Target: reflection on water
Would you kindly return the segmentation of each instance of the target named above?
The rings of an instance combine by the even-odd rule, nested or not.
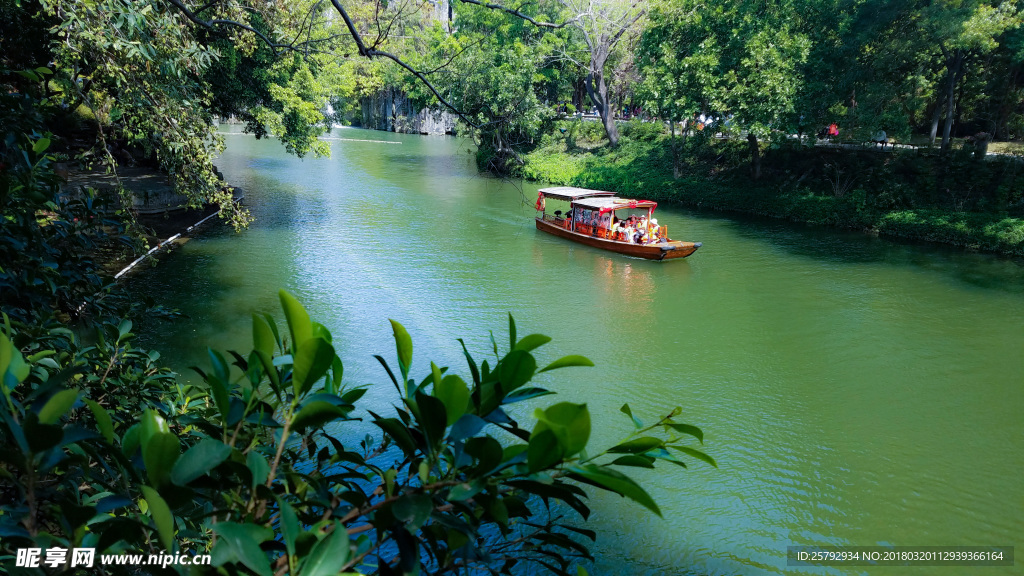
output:
[[[248,315],[253,310],[276,312],[278,287],[294,291],[334,334],[352,383],[385,381],[371,354],[393,351],[387,317],[406,325],[416,344],[414,372],[426,370],[430,360],[465,372],[458,336],[481,357],[490,349],[488,329],[501,341],[511,311],[522,333],[543,332],[554,338],[540,362],[571,353],[585,354],[598,366],[541,376],[565,400],[587,402],[595,418],[595,445],[610,446],[632,429],[618,409],[625,401],[648,422],[681,405],[684,420],[701,426],[720,466],[635,473],[663,508],[663,519],[617,497],[597,496],[593,521],[600,531],[595,574],[867,574],[868,569],[805,569],[785,566],[785,546],[810,544],[1021,545],[1024,492],[1024,269],[1015,261],[777,222],[706,215],[661,207],[657,218],[680,238],[705,242],[700,251],[684,261],[656,263],[610,254],[535,231],[532,204],[538,185],[515,186],[478,175],[465,145],[456,139],[372,133],[372,138],[401,144],[331,141],[333,158],[300,160],[286,155],[277,143],[230,135],[220,166],[231,182],[244,188],[257,220],[244,234],[212,229],[132,286],[190,314],[186,322],[149,326],[144,337],[178,368],[202,362],[205,346],[242,348],[250,343]],[[389,386],[374,387],[366,400],[378,406],[394,401]],[[963,568],[930,568],[927,574],[964,574]]]

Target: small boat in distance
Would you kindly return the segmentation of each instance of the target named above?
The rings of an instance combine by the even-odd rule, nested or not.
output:
[[[536,229],[587,245],[631,256],[653,260],[661,260],[687,257],[701,247],[702,242],[686,242],[668,239],[667,226],[658,226],[652,214],[658,203],[652,201],[618,198],[611,192],[569,187],[552,187],[539,190],[536,208],[542,213],[536,220]],[[569,202],[568,212],[556,211],[552,215],[546,212],[546,198]],[[636,211],[647,215],[637,216]],[[623,231],[628,226],[629,232]]]

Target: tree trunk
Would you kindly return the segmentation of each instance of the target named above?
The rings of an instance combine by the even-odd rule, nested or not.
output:
[[[679,168],[678,155],[678,145],[675,128],[675,121],[670,119],[671,150],[672,154],[673,179],[677,179],[681,176]]]
[[[611,147],[616,147],[619,140],[619,136],[613,113],[608,106],[602,113],[602,121]]]
[[[935,109],[933,113],[929,143],[929,147],[933,147],[935,143],[938,131],[938,128],[941,117],[943,106],[941,100],[935,104]]]
[[[996,119],[993,128],[993,138],[998,139],[1009,139],[1009,122],[1018,102],[1017,98],[1014,97],[1017,91],[1018,80],[1021,70],[1021,64],[1014,64],[1010,69],[1009,79],[1004,83],[1004,91],[997,109]]]
[[[619,138],[612,108],[613,104],[608,100],[608,88],[604,76],[604,68],[609,54],[607,46],[591,50],[590,70],[586,78],[586,86],[589,97],[597,109],[608,138],[611,147],[616,147]]]
[[[747,139],[751,154],[751,176],[754,181],[758,180],[761,176],[761,159],[757,137],[752,133],[748,133]]]
[[[948,152],[951,146],[951,132],[954,116],[954,110],[956,91],[956,87],[962,74],[963,66],[964,54],[961,50],[957,50],[951,60],[946,61],[949,69],[949,77],[946,88],[946,106],[941,151],[944,154]]]

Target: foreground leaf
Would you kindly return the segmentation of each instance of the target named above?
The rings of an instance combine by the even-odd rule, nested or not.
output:
[[[298,350],[297,346],[301,343],[312,338],[312,324],[309,316],[305,309],[294,296],[284,290],[279,290],[279,298],[285,314],[292,340],[291,346],[293,353]]]
[[[223,539],[237,560],[260,576],[272,576],[269,560],[266,555],[260,547],[260,543],[273,538],[273,532],[269,529],[251,524],[239,524],[231,522],[220,522],[213,525],[213,531]]]
[[[231,447],[218,440],[208,438],[203,440],[185,452],[177,461],[172,469],[170,479],[175,484],[183,486],[204,475],[222,463],[231,453]]]
[[[335,523],[331,533],[315,545],[303,563],[299,572],[300,576],[336,576],[348,562],[350,554],[350,542],[345,527],[339,523]]]
[[[169,552],[174,549],[174,525],[173,516],[167,504],[154,488],[142,485],[141,490],[148,506],[149,515],[153,518],[157,531],[158,537],[165,551]]]
[[[571,476],[590,484],[609,490],[635,501],[652,511],[660,517],[661,513],[659,508],[653,500],[641,487],[628,477],[616,471],[591,465],[586,466],[578,466],[571,468]]]
[[[39,422],[43,424],[56,424],[62,416],[66,414],[74,404],[78,397],[79,391],[75,389],[61,390],[55,394],[47,401],[38,414]]]
[[[304,405],[294,417],[292,421],[292,427],[294,430],[301,431],[308,427],[316,428],[335,420],[346,417],[348,413],[348,411],[332,403],[322,400],[315,400]]]
[[[672,445],[670,447],[701,460],[717,468],[718,466],[716,461],[709,455],[699,450],[684,446]]]
[[[409,334],[402,324],[394,320],[390,320],[392,327],[401,371],[404,379],[408,377],[408,373],[411,365],[413,354],[413,346],[411,338]]]
[[[555,369],[576,366],[585,366],[590,367],[594,366],[593,362],[584,356],[576,355],[567,355],[555,361],[537,372],[544,372]]]

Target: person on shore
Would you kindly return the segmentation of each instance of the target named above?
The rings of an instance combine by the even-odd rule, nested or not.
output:
[[[835,137],[839,136],[839,129],[837,124],[834,122],[829,125],[828,130],[828,141]]]
[[[887,134],[884,130],[880,130],[876,132],[872,139],[872,143],[881,144],[882,149],[884,150],[886,145],[888,142]]]

